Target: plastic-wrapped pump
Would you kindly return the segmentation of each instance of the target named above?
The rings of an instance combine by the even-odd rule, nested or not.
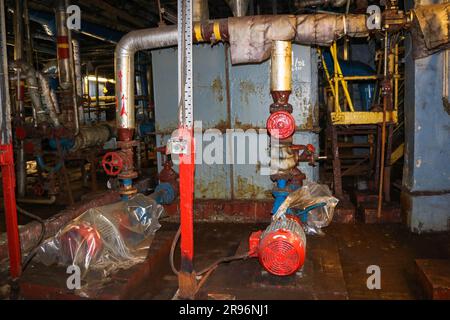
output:
[[[64,227],[53,237],[45,241],[38,250],[36,260],[48,265],[56,263],[63,266],[75,265],[80,268],[82,279],[87,281],[85,288],[89,284],[104,280],[119,269],[124,269],[143,261],[146,257],[156,231],[160,228],[159,219],[164,212],[163,207],[154,200],[152,196],[146,196],[138,194],[129,200],[108,205],[89,209]]]
[[[320,229],[329,225],[333,218],[334,210],[339,200],[331,195],[332,193],[328,186],[312,182],[306,182],[302,187],[290,193],[285,200],[280,206],[277,211],[273,216],[273,220],[279,219],[286,215],[288,209],[295,214],[300,215],[304,228],[307,233],[321,233]]]

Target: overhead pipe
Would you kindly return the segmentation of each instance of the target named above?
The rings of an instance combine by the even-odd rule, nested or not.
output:
[[[277,38],[277,28],[283,28],[282,37],[295,42],[312,45],[317,44],[323,45],[331,42],[346,33],[355,37],[368,35],[365,23],[365,15],[350,15],[346,17],[326,14],[312,15],[305,14],[296,16],[260,16],[224,19],[194,24],[193,41],[198,42],[215,42],[222,41],[226,42],[230,40],[229,24],[232,23],[234,34],[239,31],[249,33],[249,28],[260,30],[259,25],[263,24],[266,28],[265,38]],[[115,50],[115,69],[116,85],[117,123],[119,140],[126,141],[132,140],[135,127],[135,100],[134,96],[135,88],[134,54],[141,50],[148,50],[173,46],[177,45],[177,26],[164,26],[162,27],[138,30],[129,32],[118,43]],[[262,59],[270,56],[271,45],[268,45],[268,53],[258,50],[258,56],[254,57],[246,50],[239,55],[239,59],[233,59],[233,63],[257,62]],[[248,39],[243,40],[236,35],[236,38],[230,41],[232,49]],[[248,21],[255,21],[250,28]],[[279,21],[287,21],[280,25]],[[258,37],[255,41],[262,40]]]

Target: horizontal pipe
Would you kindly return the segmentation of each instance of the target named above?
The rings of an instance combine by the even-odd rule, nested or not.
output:
[[[132,141],[135,128],[135,81],[134,58],[135,53],[141,50],[147,50],[177,45],[177,26],[164,26],[162,27],[133,31],[125,35],[116,46],[115,57],[116,93],[118,138],[122,141]],[[337,24],[336,16],[323,14],[316,16],[305,15],[293,16],[278,16],[262,17],[264,16],[232,18],[235,27],[241,21],[244,28],[249,28],[247,22],[253,19],[260,24],[266,23],[270,25],[271,31],[270,35],[266,35],[269,39],[277,32],[277,28],[288,26],[289,32],[295,23],[298,30],[304,23],[306,27],[303,33],[293,32],[291,39],[281,39],[287,41],[306,42],[311,45],[321,43],[321,39],[315,39],[312,35],[319,30],[332,34],[331,38],[336,37],[345,32],[352,19],[364,18],[363,15],[343,18]],[[229,41],[228,19],[222,19],[208,22],[194,24],[193,37],[194,42],[206,42]],[[360,33],[352,31],[351,36],[365,35],[366,29]],[[281,26],[277,20],[290,20]],[[246,62],[239,60],[239,64]],[[304,36],[306,31],[308,35]]]
[[[50,204],[54,204],[56,201],[56,197],[57,196],[53,195],[49,197],[51,198],[46,199],[36,198],[17,198],[16,201],[21,203],[32,204],[45,204],[49,205]]]

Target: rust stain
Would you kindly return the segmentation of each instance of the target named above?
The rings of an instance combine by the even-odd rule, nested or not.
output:
[[[249,198],[267,198],[271,196],[271,190],[268,190],[262,187],[257,185],[251,181],[252,180],[241,176],[237,176],[236,195],[236,196],[240,197]],[[262,197],[260,196],[263,195]]]
[[[236,119],[234,128],[242,129],[243,130],[254,129],[258,129],[259,127],[255,125],[251,124],[243,123],[240,121]],[[265,129],[265,127],[264,127],[260,129]]]
[[[249,96],[256,93],[256,89],[254,83],[250,81],[244,80],[243,79],[240,83],[241,101],[244,105],[248,105],[249,103]]]
[[[199,192],[195,194],[197,198],[206,199],[222,199],[227,198],[224,193],[224,189],[226,188],[226,184],[223,176],[216,176],[214,180],[210,182],[206,183],[202,180],[196,180],[196,189]]]
[[[218,77],[214,79],[211,85],[212,90],[216,99],[220,102],[223,102],[224,99],[223,94],[223,85],[221,80],[219,76]]]

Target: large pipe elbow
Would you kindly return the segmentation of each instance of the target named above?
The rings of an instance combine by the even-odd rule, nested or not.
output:
[[[135,108],[134,85],[134,57],[135,53],[141,50],[147,50],[172,46],[177,45],[177,30],[176,26],[165,26],[160,28],[137,30],[129,33],[122,37],[116,46],[115,53],[116,96],[117,114],[116,115],[119,139],[123,141],[131,140],[135,125]]]

